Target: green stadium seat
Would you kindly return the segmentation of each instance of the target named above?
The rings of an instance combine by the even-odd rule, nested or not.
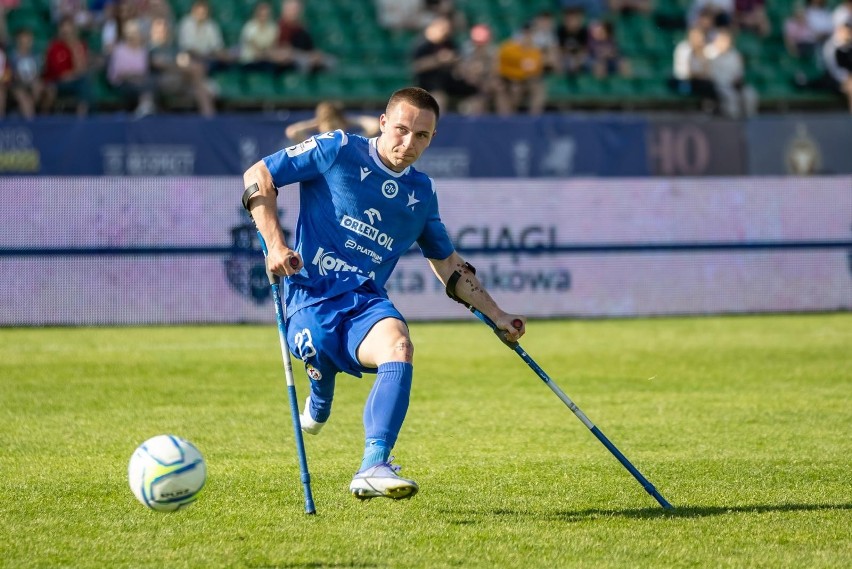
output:
[[[216,84],[221,98],[227,101],[242,101],[248,99],[246,89],[243,84],[242,72],[237,69],[231,69],[218,72],[211,77]]]

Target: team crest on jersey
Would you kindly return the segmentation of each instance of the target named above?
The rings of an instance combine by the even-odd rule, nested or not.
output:
[[[320,371],[309,363],[305,363],[306,372],[307,376],[314,381],[318,381],[322,379],[322,375]]]
[[[387,198],[394,198],[398,194],[399,188],[398,183],[394,180],[386,180],[382,185],[382,191],[383,195]]]

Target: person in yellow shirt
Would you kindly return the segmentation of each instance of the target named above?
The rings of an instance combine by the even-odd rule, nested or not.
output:
[[[501,44],[498,54],[498,75],[505,86],[497,100],[498,112],[503,115],[513,114],[524,108],[532,115],[542,114],[546,103],[546,87],[543,79],[544,69],[544,55],[534,42],[533,30],[530,24],[525,24],[517,34]]]

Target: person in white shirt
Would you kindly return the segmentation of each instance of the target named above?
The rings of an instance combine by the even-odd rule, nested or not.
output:
[[[722,27],[718,32],[713,40],[706,48],[705,53],[710,63],[709,70],[709,75],[719,96],[721,108],[724,115],[731,118],[747,117],[756,114],[758,101],[757,93],[754,88],[744,83],[744,63],[741,55],[734,45],[731,31]]]
[[[178,45],[180,50],[187,53],[194,59],[205,62],[209,67],[217,64],[230,62],[232,58],[226,49],[220,27],[210,16],[210,9],[206,0],[196,0],[192,5],[189,13],[181,21],[178,33]]]

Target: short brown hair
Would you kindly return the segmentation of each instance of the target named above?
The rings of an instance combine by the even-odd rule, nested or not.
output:
[[[419,109],[430,110],[434,112],[436,120],[439,118],[440,112],[439,105],[433,96],[427,91],[418,87],[408,87],[397,90],[393,93],[388,101],[385,112],[387,113],[400,102],[405,102],[410,104]]]

